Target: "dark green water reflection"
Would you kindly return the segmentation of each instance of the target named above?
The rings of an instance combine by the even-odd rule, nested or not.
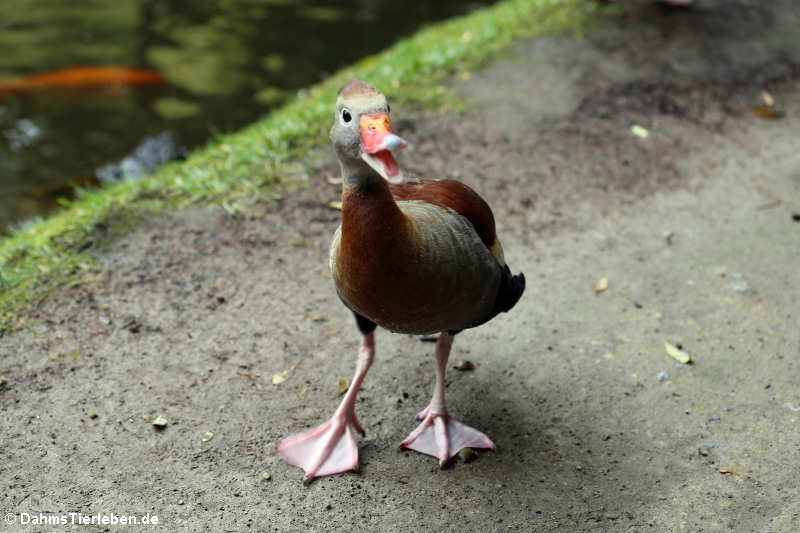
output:
[[[441,0],[415,3],[378,0],[311,1],[293,0],[219,0],[212,2],[177,0],[1,0],[0,5],[0,79],[13,79],[81,65],[109,65],[155,69],[165,75],[170,83],[162,88],[130,88],[115,92],[51,91],[0,99],[0,231],[8,224],[40,213],[53,206],[58,197],[68,195],[71,186],[94,183],[94,170],[127,155],[144,137],[167,130],[175,133],[181,144],[190,147],[203,143],[216,131],[229,131],[251,122],[307,85],[367,54],[377,52],[426,22],[464,13],[490,1]]]

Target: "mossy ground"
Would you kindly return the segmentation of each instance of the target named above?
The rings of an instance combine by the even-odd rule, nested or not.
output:
[[[79,190],[74,201],[64,202],[64,208],[49,218],[35,222],[0,240],[0,333],[24,324],[23,314],[56,287],[79,283],[96,268],[92,253],[103,239],[151,215],[199,202],[218,204],[230,211],[239,209],[252,199],[274,196],[293,184],[283,173],[285,163],[301,158],[312,148],[325,142],[331,103],[339,87],[351,78],[362,78],[381,88],[391,100],[411,107],[424,108],[458,106],[452,94],[441,84],[448,76],[473,69],[518,38],[539,33],[569,31],[580,32],[600,9],[594,3],[578,0],[507,0],[489,8],[422,30],[381,53],[366,58],[302,93],[286,106],[239,132],[217,138],[206,147],[194,152],[186,162],[166,165],[147,179],[97,189]]]

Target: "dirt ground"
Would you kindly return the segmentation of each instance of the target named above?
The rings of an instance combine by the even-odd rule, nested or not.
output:
[[[784,2],[711,1],[678,11],[650,5],[593,29],[585,36],[525,40],[485,70],[452,82],[469,104],[465,114],[422,116],[394,108],[395,130],[413,143],[399,163],[423,176],[460,178],[483,194],[494,208],[509,265],[527,275],[528,290],[513,312],[457,336],[451,362],[473,361],[474,371],[448,371],[448,402],[453,415],[493,437],[498,450],[440,470],[434,458],[396,449],[433,390],[433,344],[379,330],[377,360],[366,380],[356,411],[368,434],[359,440],[362,471],[301,484],[302,472],[272,455],[276,440],[324,421],[336,407],[338,380],[352,375],[359,336],[351,316],[335,296],[327,265],[328,244],[340,214],[326,205],[340,193],[323,179],[337,170],[328,146],[304,167],[309,187],[235,217],[217,209],[192,209],[151,220],[99,252],[105,272],[89,285],[54,295],[40,307],[31,328],[0,339],[0,482],[0,511],[17,515],[2,531],[70,531],[70,527],[20,525],[19,513],[157,514],[161,531],[357,531],[362,532],[654,531],[800,532],[800,220],[800,7]],[[765,119],[750,108],[763,103],[762,90],[768,91],[783,118]],[[694,363],[684,366],[666,355],[665,340],[691,354]],[[286,380],[275,386],[272,375],[291,369]],[[118,530],[113,526],[88,526],[79,531]],[[599,279],[608,278],[608,289],[594,293]],[[160,415],[168,425],[159,431],[151,423]],[[632,133],[633,124],[649,132],[646,138]]]

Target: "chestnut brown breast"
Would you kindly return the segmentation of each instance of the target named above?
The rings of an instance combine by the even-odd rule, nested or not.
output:
[[[346,187],[343,193],[342,225],[335,235],[331,249],[331,266],[338,293],[347,306],[390,331],[420,334],[462,329],[474,325],[491,313],[500,286],[501,268],[484,241],[494,236],[494,225],[490,210],[474,192],[468,190],[481,202],[475,202],[470,196],[458,206],[482,222],[482,238],[468,218],[433,192],[437,188],[419,187],[391,187],[383,181],[360,187]],[[459,187],[436,182],[422,182],[437,184],[438,189],[452,194]],[[431,201],[422,200],[423,195],[434,196]]]

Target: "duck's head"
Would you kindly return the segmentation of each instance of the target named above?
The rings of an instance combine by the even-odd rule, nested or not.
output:
[[[403,175],[391,152],[401,150],[407,145],[406,141],[393,133],[389,116],[390,109],[385,97],[382,93],[370,85],[360,80],[353,80],[339,90],[337,101],[334,122],[329,135],[341,164],[345,179],[367,172],[364,163],[389,182],[398,183],[403,181]]]

